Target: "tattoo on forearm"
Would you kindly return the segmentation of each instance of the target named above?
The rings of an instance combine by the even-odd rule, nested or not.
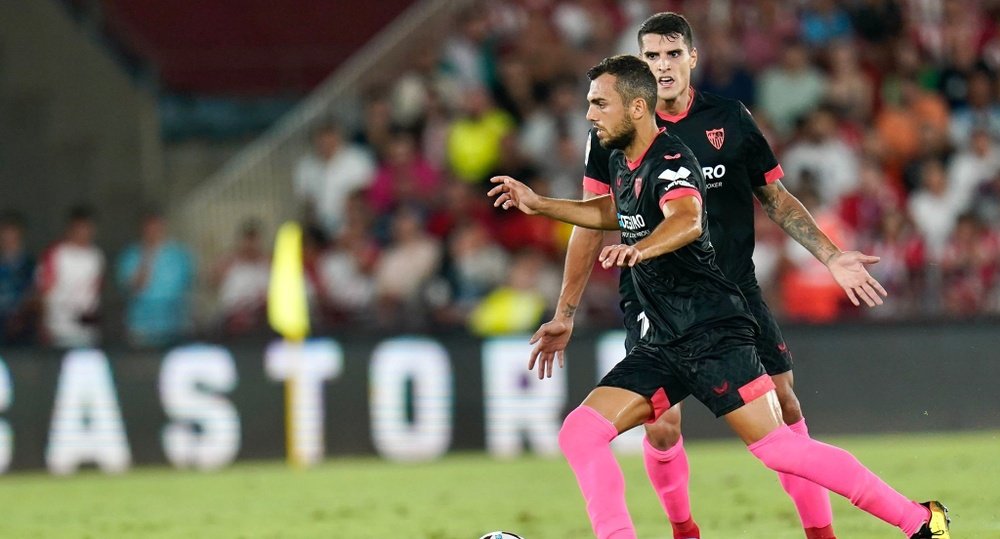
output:
[[[578,306],[573,304],[567,304],[564,308],[562,312],[562,316],[566,318],[571,318],[574,316]]]
[[[820,229],[813,218],[797,199],[789,195],[783,196],[788,192],[778,183],[775,188],[764,188],[757,191],[758,198],[769,217],[776,223],[790,236],[799,243],[824,264],[839,251]],[[783,204],[785,198],[790,199]]]

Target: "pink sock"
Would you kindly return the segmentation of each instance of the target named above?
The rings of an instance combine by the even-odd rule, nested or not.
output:
[[[664,451],[654,448],[645,437],[643,441],[643,450],[645,467],[651,483],[667,515],[671,522],[682,523],[691,519],[691,513],[688,489],[689,473],[690,475],[688,460],[683,445],[683,436],[674,446]]]
[[[567,416],[559,433],[558,442],[574,473],[586,503],[586,507],[594,532],[598,539],[636,539],[636,534],[626,506],[624,477],[609,444],[618,434],[614,425],[593,409],[586,406],[579,406]]]
[[[898,493],[846,451],[796,434],[786,426],[782,426],[747,448],[770,469],[780,472],[795,475],[814,482],[850,500],[852,504],[880,519],[897,527],[907,536],[914,534],[928,518],[928,510]]]
[[[794,475],[783,473],[778,473],[779,480],[783,488],[791,498],[798,512],[803,528],[823,528],[832,525],[832,510],[828,491],[815,483]],[[791,431],[800,436],[809,438],[807,427],[804,418],[788,426]]]

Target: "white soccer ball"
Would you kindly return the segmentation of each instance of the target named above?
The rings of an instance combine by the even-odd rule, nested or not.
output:
[[[479,539],[522,539],[520,536],[511,532],[501,531],[494,531],[484,535]]]

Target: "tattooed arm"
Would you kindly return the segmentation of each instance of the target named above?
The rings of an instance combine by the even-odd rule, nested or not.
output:
[[[879,258],[854,251],[842,252],[818,226],[812,216],[799,200],[787,191],[779,180],[770,184],[754,188],[755,195],[772,221],[779,225],[785,232],[828,268],[836,281],[843,289],[855,306],[860,306],[859,297],[870,307],[884,303],[880,296],[886,296],[887,292],[868,272],[864,266],[878,262]]]

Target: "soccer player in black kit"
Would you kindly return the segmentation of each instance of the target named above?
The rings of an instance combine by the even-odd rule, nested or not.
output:
[[[637,537],[625,504],[623,478],[609,444],[620,433],[652,420],[691,394],[725,420],[758,459],[772,470],[801,477],[848,498],[854,505],[895,526],[912,538],[948,538],[947,517],[939,502],[919,504],[900,495],[845,451],[796,434],[783,424],[774,385],[756,355],[755,336],[758,329],[744,296],[716,265],[702,203],[707,191],[700,165],[686,145],[655,123],[656,80],[641,59],[620,55],[603,61],[589,71],[588,119],[593,122],[601,145],[615,150],[610,157],[611,193],[579,202],[540,197],[523,184],[507,176],[493,177],[495,206],[542,214],[581,227],[622,231],[623,244],[605,247],[599,257],[603,267],[629,267],[639,304],[646,317],[639,340],[580,405],[565,418],[558,440],[582,490],[593,529],[599,539],[632,539]]]
[[[683,16],[675,13],[659,13],[646,20],[638,32],[640,55],[657,78],[658,96],[657,123],[688,145],[699,160],[706,180],[708,224],[719,268],[741,289],[761,329],[755,340],[759,358],[775,384],[785,423],[796,433],[808,437],[808,430],[792,386],[792,357],[756,281],[752,259],[754,247],[754,196],[760,201],[771,219],[827,266],[855,306],[864,301],[869,307],[882,303],[883,287],[864,269],[864,264],[878,262],[878,258],[852,251],[842,252],[819,228],[801,203],[781,186],[781,166],[747,109],[739,101],[694,91],[688,82],[698,59],[691,27]],[[701,533],[692,517],[688,493],[689,468],[680,431],[680,407],[675,407],[647,427],[642,449],[648,476],[672,524],[675,539],[698,539]],[[602,243],[603,232],[578,228],[573,232],[567,252],[563,286],[554,319],[543,325],[533,337],[532,363],[540,362],[539,374],[551,371],[554,355],[560,358],[571,336],[575,311]],[[807,539],[834,539],[829,493],[812,483],[788,474],[779,474],[780,482],[796,506]],[[590,131],[584,184],[585,198],[610,192],[609,151],[599,143],[596,130]],[[620,279],[621,302],[627,335],[626,351],[638,341],[643,313],[626,267]]]

